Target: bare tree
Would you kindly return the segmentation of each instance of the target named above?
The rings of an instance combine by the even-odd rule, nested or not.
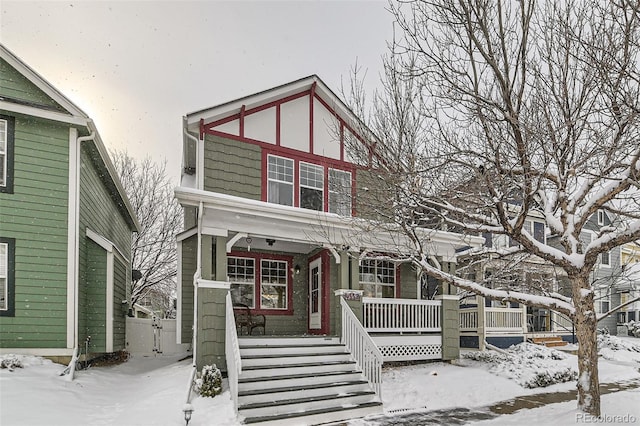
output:
[[[175,236],[182,228],[182,210],[173,195],[173,187],[166,172],[166,163],[156,164],[149,157],[139,160],[133,158],[123,151],[111,152],[115,167],[139,221],[141,229],[132,239],[132,267],[134,271],[131,287],[131,306],[147,296],[156,301],[155,305],[165,310],[170,309],[172,299],[176,289],[177,259]]]
[[[593,284],[589,277],[601,254],[640,237],[640,100],[639,38],[640,8],[639,0],[575,0],[540,2],[532,0],[432,0],[389,3],[398,31],[385,60],[384,88],[367,103],[357,74],[345,96],[357,114],[365,118],[366,125],[375,135],[370,143],[353,140],[349,148],[379,184],[368,195],[374,203],[357,202],[358,214],[385,220],[402,230],[413,243],[407,256],[428,275],[481,296],[551,309],[573,318],[579,343],[578,408],[593,415],[600,415],[600,401]],[[493,255],[534,255],[565,272],[571,297],[543,288],[536,294],[522,290],[487,288],[482,280],[464,279],[435,267],[424,229],[437,227],[473,235],[502,235],[518,243]],[[580,239],[588,220],[600,210],[608,211],[617,221],[603,228],[591,243]],[[532,213],[541,215],[559,244],[540,242],[524,225]]]

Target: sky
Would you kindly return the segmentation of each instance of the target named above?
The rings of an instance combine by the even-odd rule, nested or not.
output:
[[[181,120],[184,115],[311,75],[316,74],[337,94],[356,64],[367,73],[365,87],[369,91],[377,86],[387,43],[392,34],[392,16],[386,9],[386,1],[207,1],[24,1],[1,0],[0,5],[0,42],[52,84],[93,119],[108,149],[125,150],[138,159],[148,155],[157,162],[166,161],[170,177],[177,184],[180,172],[182,139]]]

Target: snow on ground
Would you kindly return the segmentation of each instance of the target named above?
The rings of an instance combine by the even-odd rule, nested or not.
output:
[[[178,361],[182,357],[133,357],[126,363],[109,367],[94,367],[77,372],[77,379],[71,382],[59,374],[65,367],[37,357],[19,357],[25,368],[0,369],[0,424],[4,426],[21,425],[128,425],[185,425],[182,406],[185,402],[191,367],[189,360]],[[433,410],[457,407],[479,407],[520,396],[546,392],[559,392],[575,389],[575,382],[560,383],[545,387],[525,388],[520,383],[523,377],[531,377],[536,369],[548,369],[546,358],[562,367],[577,369],[576,357],[567,353],[564,359],[554,361],[552,352],[535,348],[533,354],[515,350],[515,369],[505,361],[497,365],[465,359],[449,364],[439,362],[383,369],[383,394],[385,413],[400,415],[408,410]],[[640,348],[640,339],[611,337],[601,346],[600,378],[603,383],[640,378],[640,352],[635,352],[634,347]],[[572,401],[518,412],[480,423],[501,424],[574,424],[582,413],[576,412],[576,403]],[[190,425],[237,426],[228,390],[214,398],[195,397],[192,403],[195,409]],[[634,389],[602,396],[602,413],[612,421],[599,423],[625,423],[623,415],[634,416],[635,422],[640,423],[640,389]],[[350,422],[355,425],[367,424],[366,420]],[[526,363],[526,359],[533,356],[538,362]]]

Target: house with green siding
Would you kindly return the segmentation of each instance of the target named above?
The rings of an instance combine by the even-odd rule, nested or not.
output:
[[[4,46],[0,45],[0,353],[35,354],[66,363],[77,350],[84,358],[125,349],[125,321],[128,308],[128,291],[131,274],[130,249],[132,232],[138,231],[138,223],[95,125],[89,117],[54,87]]]
[[[376,187],[381,184],[375,171],[376,151],[370,134],[347,107],[318,76],[314,75],[184,116],[183,121],[183,158],[181,183],[174,193],[184,209],[185,231],[178,236],[178,343],[192,343],[195,368],[212,363],[229,373],[232,394],[240,413],[249,422],[309,424],[347,418],[379,411],[379,364],[369,365],[372,360],[455,359],[459,345],[456,291],[445,291],[442,300],[423,300],[422,277],[410,262],[403,261],[415,246],[397,227],[383,223],[367,205],[375,204]],[[432,262],[447,270],[455,270],[457,250],[482,243],[482,238],[465,239],[457,233],[421,228],[415,236],[432,249]],[[315,395],[304,395],[312,384]]]

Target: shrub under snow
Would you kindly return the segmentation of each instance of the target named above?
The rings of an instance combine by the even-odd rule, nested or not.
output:
[[[0,368],[3,369],[9,369],[7,370],[12,371],[16,368],[23,368],[23,365],[21,361],[17,356],[13,355],[5,355],[0,358]]]
[[[215,364],[213,365],[205,365],[195,383],[195,389],[198,394],[205,397],[213,397],[221,393],[222,389],[222,376],[220,371]]]
[[[485,351],[463,353],[462,358],[489,364],[489,371],[495,374],[512,379],[525,388],[545,387],[554,384],[577,380],[577,373],[567,362],[563,362],[568,356],[563,352],[542,346],[524,342],[513,346],[503,352]]]

